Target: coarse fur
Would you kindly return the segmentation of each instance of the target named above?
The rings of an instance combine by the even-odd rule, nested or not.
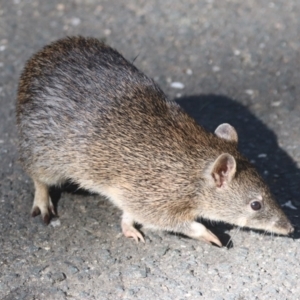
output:
[[[115,50],[94,38],[72,37],[60,40],[45,47],[28,61],[20,79],[17,106],[17,120],[19,136],[20,161],[26,171],[34,180],[36,191],[32,212],[33,216],[41,213],[46,223],[55,212],[48,194],[48,187],[70,180],[78,184],[84,189],[104,195],[123,211],[122,229],[126,236],[143,240],[143,236],[133,227],[134,221],[155,229],[179,232],[220,245],[219,240],[201,224],[194,222],[198,217],[285,234],[292,232],[293,228],[281,209],[273,199],[268,188],[251,164],[237,150],[237,132],[228,124],[219,125],[214,134],[203,129],[174,102],[169,100],[155,82],[147,77]],[[257,212],[251,208],[252,201],[260,202],[261,207]]]

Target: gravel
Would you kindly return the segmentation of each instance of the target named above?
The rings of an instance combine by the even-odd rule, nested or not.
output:
[[[139,68],[157,81],[170,98],[174,98],[201,124],[212,131],[221,123],[228,122],[235,126],[239,134],[240,150],[253,161],[293,223],[299,227],[300,140],[299,135],[300,114],[299,57],[300,1],[256,1],[217,1],[173,0],[159,1],[133,0],[120,2],[116,0],[60,1],[15,0],[1,2],[0,9],[0,248],[0,299],[10,300],[55,299],[221,299],[299,299],[300,292],[299,249],[299,228],[293,238],[274,236],[247,230],[238,230],[223,224],[209,225],[210,229],[220,237],[225,245],[231,239],[228,247],[218,248],[173,234],[142,229],[146,238],[146,244],[138,244],[120,235],[120,212],[101,196],[78,193],[63,192],[58,203],[59,219],[52,222],[50,226],[43,225],[40,218],[30,218],[34,189],[31,181],[17,163],[17,138],[15,124],[15,102],[18,79],[26,60],[43,45],[66,35],[82,34],[101,38],[120,51]]]

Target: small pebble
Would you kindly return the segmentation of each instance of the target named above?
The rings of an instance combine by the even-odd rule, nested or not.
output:
[[[221,70],[219,66],[213,66],[212,71],[215,72],[219,72]]]
[[[65,9],[65,5],[61,3],[59,3],[58,5],[57,3],[56,9],[59,11],[63,11]]]
[[[241,53],[241,51],[237,49],[236,49],[233,51],[234,55],[239,56]]]
[[[222,264],[218,265],[218,270],[223,271],[228,271],[231,267],[232,266],[228,263],[220,263]]]
[[[123,276],[126,276],[128,278],[135,279],[142,278],[146,278],[147,276],[147,271],[145,267],[141,267],[137,265],[131,265],[127,270],[123,272]]]
[[[90,296],[90,294],[84,291],[83,290],[80,294],[81,299],[82,299],[86,298]]]
[[[245,93],[251,96],[255,93],[254,92],[252,89],[248,89],[244,91],[246,92]]]
[[[78,26],[81,22],[81,20],[79,18],[75,17],[71,19],[71,25],[76,26]]]
[[[108,36],[111,34],[111,30],[109,29],[104,29],[104,33],[107,37]]]
[[[185,87],[183,83],[179,82],[173,82],[169,85],[173,88],[178,89],[183,89]]]
[[[273,107],[277,107],[280,106],[282,102],[280,101],[275,101],[271,103],[272,108]]]
[[[265,48],[265,44],[264,43],[260,43],[259,46],[259,48],[264,49]]]
[[[60,282],[66,279],[66,275],[63,273],[59,272],[57,273],[51,274],[51,279],[55,282]]]
[[[261,158],[266,158],[267,156],[267,154],[263,153],[260,154],[256,157]]]
[[[75,274],[79,272],[79,269],[77,267],[70,265],[68,268],[71,274]]]
[[[56,220],[52,220],[50,224],[51,226],[56,227],[60,226],[61,225],[61,221],[58,219]]]
[[[187,69],[186,72],[187,75],[192,75],[193,73],[194,72],[190,69]]]

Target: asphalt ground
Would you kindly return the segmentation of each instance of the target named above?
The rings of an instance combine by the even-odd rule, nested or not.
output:
[[[300,299],[300,273],[299,226],[300,140],[299,136],[300,112],[299,89],[300,39],[300,1],[233,0],[215,1],[172,0],[160,1],[94,1],[0,0],[0,263],[0,299],[6,299],[237,299]],[[44,45],[61,37],[78,34],[103,39],[119,51],[145,73],[156,80],[171,99],[175,99],[202,125],[212,131],[221,123],[230,122],[238,131],[241,151],[255,164],[270,186],[278,201],[296,227],[294,238],[275,236],[253,231],[239,229],[225,224],[209,224],[210,229],[229,247],[218,248],[174,234],[145,230],[146,244],[138,244],[122,236],[120,225],[121,212],[101,196],[78,192],[69,187],[53,192],[58,201],[57,206],[59,218],[46,227],[39,218],[30,218],[34,190],[32,182],[17,163],[17,139],[15,121],[15,103],[18,78],[27,59]]]

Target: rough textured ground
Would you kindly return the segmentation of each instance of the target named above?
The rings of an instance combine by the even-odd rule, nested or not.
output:
[[[285,210],[294,224],[299,226],[300,140],[299,135],[300,113],[299,89],[300,39],[300,2],[296,0],[287,1],[245,0],[202,1],[190,0],[139,1],[95,0],[82,1],[0,0],[0,266],[0,299],[18,299],[240,299],[300,299],[299,270],[300,252],[299,230],[296,230],[295,238],[277,237],[216,224],[210,228],[226,242],[231,237],[233,246],[221,249],[171,234],[146,231],[146,244],[137,244],[121,235],[119,222],[120,212],[99,195],[63,193],[58,203],[59,219],[46,228],[39,218],[31,219],[29,215],[33,196],[33,183],[17,164],[16,133],[14,116],[17,81],[25,62],[31,54],[49,42],[66,35],[80,34],[103,38],[132,61],[136,57],[135,64],[147,74],[156,79],[170,98],[177,98],[179,103],[203,125],[212,131],[221,122],[229,122],[236,126],[240,136],[241,150],[255,163],[270,185],[282,205],[290,200],[296,209],[286,206]],[[174,82],[183,83],[183,89],[174,88]]]

